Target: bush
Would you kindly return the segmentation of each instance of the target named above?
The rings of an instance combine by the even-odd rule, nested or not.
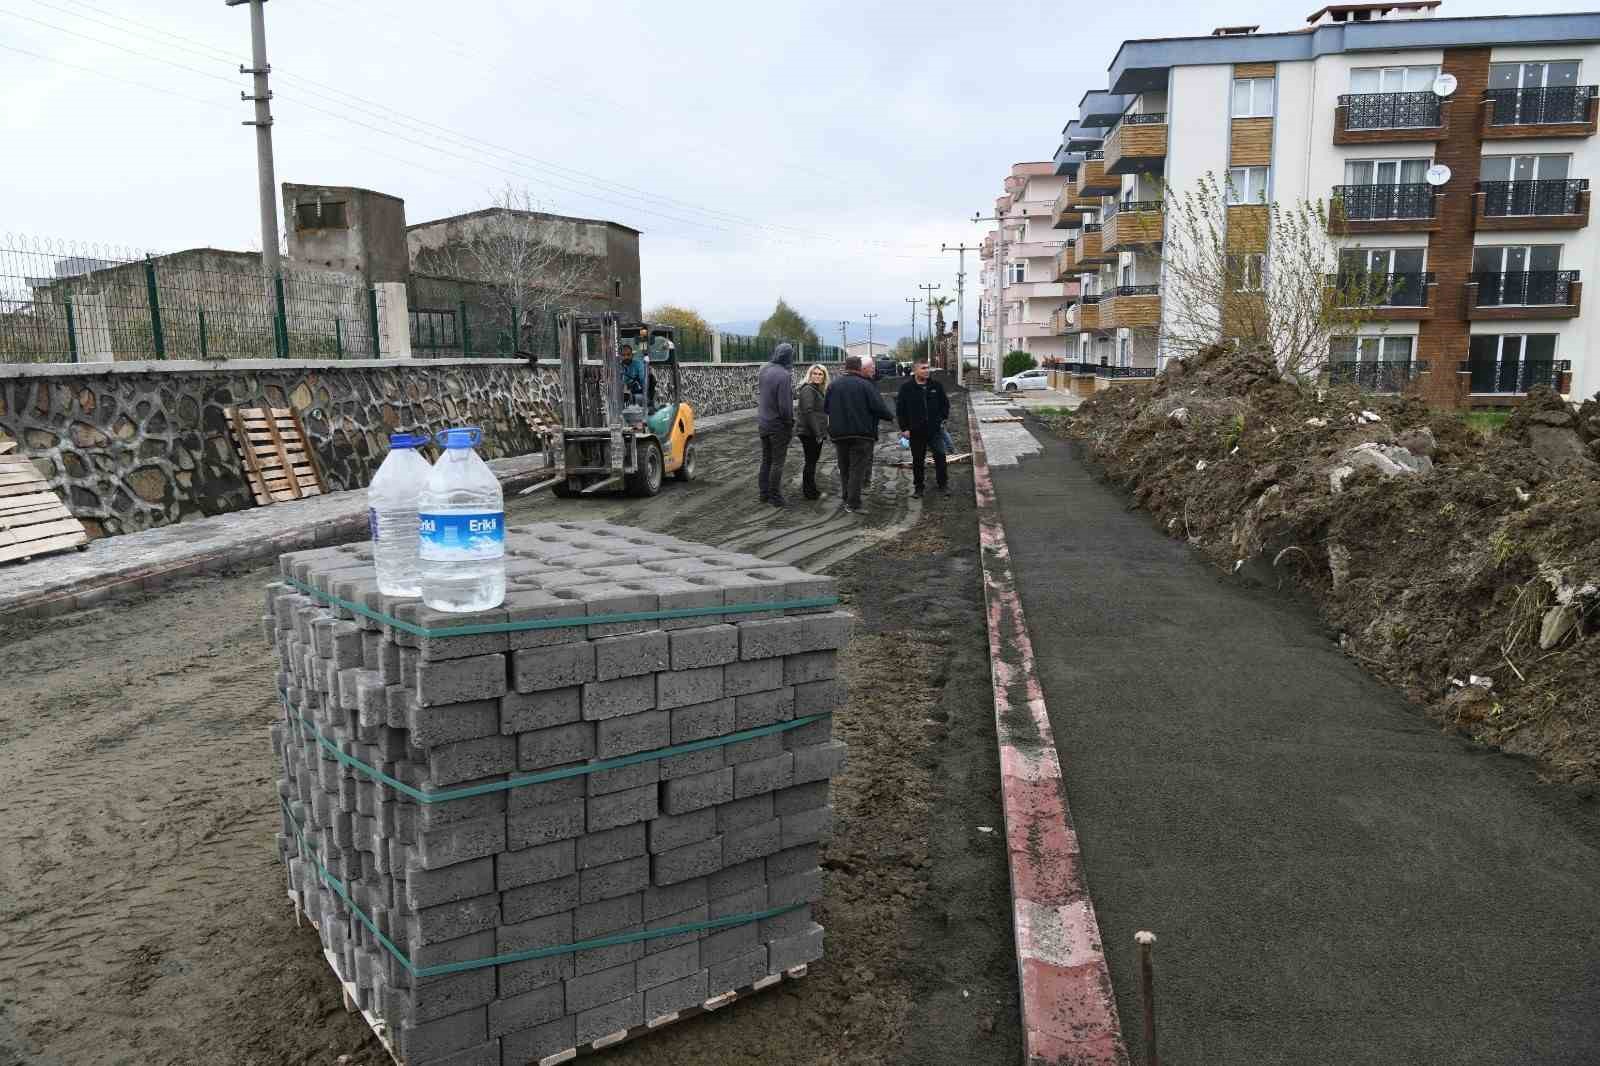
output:
[[[1024,371],[1035,368],[1037,364],[1036,360],[1030,353],[1019,350],[1013,350],[1004,357],[1002,368],[1002,377],[1011,377]]]

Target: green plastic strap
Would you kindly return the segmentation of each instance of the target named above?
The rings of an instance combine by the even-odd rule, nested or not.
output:
[[[812,597],[775,602],[682,608],[548,619],[535,619],[502,623],[486,623],[434,628],[420,626],[315,588],[291,576],[280,575],[280,579],[313,598],[419,637],[437,638],[658,620],[837,606],[840,602],[837,596]]]
[[[361,922],[413,977],[425,978],[630,943],[746,924],[779,916],[807,906],[804,902],[766,910],[658,929],[616,934],[551,947],[531,949],[467,961],[423,967],[416,966],[404,952],[379,931],[371,919],[352,899],[346,886],[315,858],[316,846],[305,836],[302,825],[294,816],[286,801],[280,796],[280,803],[290,824],[294,826],[297,839],[310,856],[309,860],[320,876],[335,892]]]
[[[793,730],[831,716],[831,711],[725,735],[611,759],[512,777],[506,780],[440,791],[421,791],[339,749],[335,742],[320,732],[312,720],[296,716],[304,731],[315,737],[321,746],[342,763],[422,803],[436,803],[466,798],[628,766],[647,761],[692,753]],[[280,692],[280,699],[287,713],[292,714],[285,693]]]

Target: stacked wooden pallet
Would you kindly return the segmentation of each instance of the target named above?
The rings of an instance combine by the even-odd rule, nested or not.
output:
[[[233,440],[256,504],[262,506],[276,502],[324,494],[326,488],[309,447],[304,429],[297,412],[289,408],[226,408],[233,434]]]
[[[41,554],[86,546],[89,538],[81,522],[73,516],[27,457],[16,450],[16,441],[0,440],[0,562],[28,559]]]

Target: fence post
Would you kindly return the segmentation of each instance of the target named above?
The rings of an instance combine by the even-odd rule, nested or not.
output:
[[[71,360],[74,364],[79,362],[79,358],[75,326],[74,311],[70,291],[63,291],[63,299]]]
[[[165,359],[164,334],[161,319],[155,269],[153,259],[147,254],[144,261],[147,287],[147,299],[151,325],[155,358]]]
[[[289,341],[287,333],[286,303],[282,275],[277,273],[274,277],[274,287],[276,304],[275,311],[275,331],[278,343],[278,358],[288,358],[289,350]]]
[[[340,319],[336,315],[334,319],[336,339],[336,353],[338,358],[343,358],[342,337],[342,331]]]
[[[721,336],[720,332],[714,331],[711,335],[711,351],[710,358],[713,363],[722,363]]]
[[[371,344],[373,358],[382,358],[376,284],[370,286],[367,292],[370,327]]]
[[[470,330],[467,320],[466,305],[464,301],[458,301],[458,330],[462,341],[463,358],[471,357],[471,349]]]
[[[198,317],[199,343],[200,352],[202,359],[208,358],[208,347],[204,308],[197,308]]]

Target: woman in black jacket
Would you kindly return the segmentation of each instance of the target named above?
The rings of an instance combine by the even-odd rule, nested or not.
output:
[[[816,468],[824,443],[828,438],[828,417],[823,408],[829,379],[828,371],[818,363],[809,369],[805,382],[797,389],[798,411],[796,423],[804,455],[802,490],[803,498],[810,500],[820,499],[821,494],[816,485]]]

